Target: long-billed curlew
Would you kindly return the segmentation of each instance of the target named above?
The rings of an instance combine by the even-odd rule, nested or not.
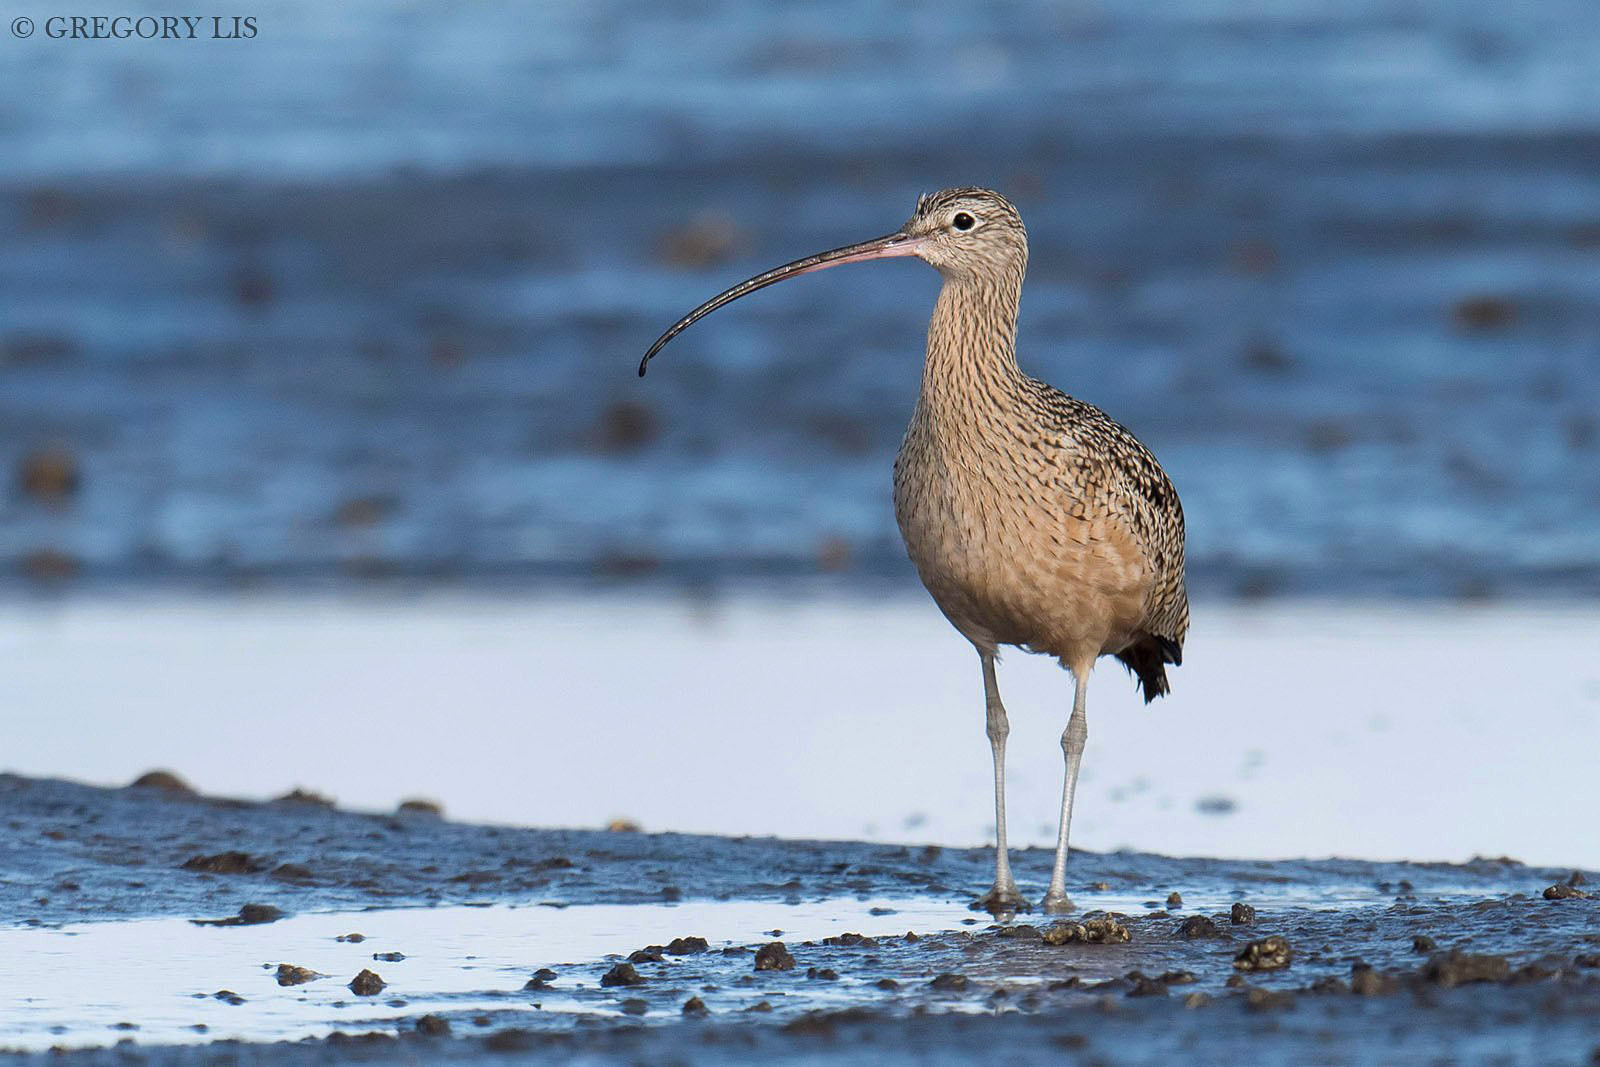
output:
[[[1001,644],[1055,656],[1076,680],[1073,709],[1062,739],[1066,768],[1057,844],[1044,911],[1069,910],[1065,872],[1074,795],[1087,734],[1085,708],[1088,676],[1097,657],[1114,654],[1135,675],[1147,702],[1168,692],[1165,664],[1179,664],[1189,616],[1184,574],[1184,522],[1177,493],[1156,459],[1130,432],[1097,409],[1021,372],[1014,356],[1017,314],[1027,258],[1026,232],[1018,212],[1004,196],[981,188],[958,188],[923,196],[905,226],[883,237],[806,257],[744,281],[696,308],[666,331],[642,357],[639,375],[667,342],[705,315],[735,299],[790,277],[841,264],[888,257],[917,256],[937,269],[944,279],[930,323],[920,395],[893,469],[896,518],[911,559],[938,607],[980,655],[995,781],[996,871],[993,889],[973,905],[999,914],[1028,909],[1009,868],[1003,770],[1009,725],[996,683],[995,660]]]

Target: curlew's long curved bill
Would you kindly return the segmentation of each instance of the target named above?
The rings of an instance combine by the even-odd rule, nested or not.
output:
[[[923,242],[924,238],[897,232],[867,241],[815,254],[770,270],[740,283],[704,303],[679,320],[655,341],[641,360],[638,372],[641,377],[645,375],[649,363],[667,343],[701,318],[740,297],[785,279],[825,268],[873,259],[914,255]]]

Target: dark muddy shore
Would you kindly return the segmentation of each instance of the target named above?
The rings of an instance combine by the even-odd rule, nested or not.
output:
[[[885,1063],[965,1061],[1002,1043],[1012,1061],[1170,1062],[1174,1059],[1331,1062],[1422,1060],[1581,1063],[1600,1052],[1600,875],[1486,859],[1462,865],[1310,861],[1271,862],[1176,859],[1131,853],[1075,854],[1072,878],[1078,910],[1060,921],[1029,914],[1001,926],[963,906],[988,880],[988,851],[459,825],[425,813],[373,815],[332,810],[307,797],[261,805],[148,788],[115,790],[0,776],[0,912],[10,947],[67,928],[88,943],[107,920],[268,919],[235,966],[242,1013],[271,1005],[287,1042],[235,1042],[216,1024],[194,1045],[159,1045],[137,1019],[100,1019],[96,1049],[74,1031],[64,1057],[22,1037],[15,1006],[0,1008],[0,1047],[25,1048],[11,1062],[268,1063],[681,1059],[700,1063],[871,1058]],[[409,942],[404,953],[381,941],[346,946],[351,969],[305,985],[293,966],[272,981],[261,958],[323,912],[355,931],[403,908],[452,919],[501,911],[509,929],[536,921],[580,925],[601,912],[587,905],[631,905],[655,934],[571,962],[535,955],[494,971]],[[740,938],[718,929],[686,928],[703,902],[795,916],[787,934]],[[813,937],[804,932],[820,909],[875,922],[878,934]],[[1019,877],[1030,890],[1042,885],[1049,855],[1030,850],[1016,856]],[[317,990],[343,998],[337,1031],[314,1027]],[[468,971],[470,994],[442,993],[419,977]],[[348,987],[360,959],[387,987]],[[71,989],[109,996],[88,964]],[[26,976],[13,975],[14,1005],[28,999]],[[239,936],[223,928],[194,937]]]

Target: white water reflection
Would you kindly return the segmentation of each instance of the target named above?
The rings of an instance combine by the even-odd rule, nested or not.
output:
[[[201,927],[177,918],[73,925],[54,929],[0,928],[0,1049],[110,1044],[127,1035],[144,1044],[196,1042],[232,1038],[260,1041],[321,1037],[339,1028],[366,1030],[376,1023],[434,1012],[465,1013],[530,1010],[618,1015],[621,990],[591,997],[612,955],[683,935],[706,936],[715,952],[724,946],[768,942],[776,928],[792,943],[851,931],[873,936],[954,929],[971,916],[961,904],[923,900],[831,900],[790,905],[774,902],[689,902],[673,905],[641,905],[448,907],[306,914],[259,926]],[[717,1010],[732,1010],[772,994],[754,988],[702,994]],[[280,988],[275,977],[279,962],[309,968],[328,976],[303,985]],[[355,996],[347,984],[363,967],[376,971],[389,985],[378,996]],[[525,993],[522,985],[542,966],[559,971],[548,990]],[[843,992],[816,982],[805,990],[810,1006]],[[669,958],[668,968],[694,968],[697,957]],[[645,967],[657,989],[671,978]],[[242,1004],[216,998],[223,989],[243,997]],[[655,1013],[679,1007],[683,992],[671,1004],[652,1004]],[[392,951],[404,954],[403,961],[374,959]],[[352,932],[365,936],[359,943],[337,940]]]
[[[389,809],[404,796],[434,796],[454,818],[549,826],[598,826],[623,815],[651,830],[968,844],[991,840],[990,770],[976,657],[925,598],[787,600],[753,594],[702,602],[617,596],[502,598],[453,594],[414,598],[98,599],[0,608],[0,670],[10,722],[0,769],[121,785],[151,767],[171,767],[208,794],[272,797],[300,784],[332,795],[348,808]],[[1115,663],[1103,662],[1090,689],[1090,738],[1074,822],[1074,843],[1089,849],[1131,848],[1178,855],[1444,860],[1506,855],[1532,863],[1600,867],[1600,838],[1587,830],[1587,814],[1600,807],[1593,757],[1600,744],[1600,611],[1525,606],[1201,604],[1171,697],[1145,708]],[[1068,677],[1043,658],[1010,653],[1000,671],[1010,715],[1010,812],[1013,843],[1051,844],[1062,770],[1058,739],[1071,701]]]

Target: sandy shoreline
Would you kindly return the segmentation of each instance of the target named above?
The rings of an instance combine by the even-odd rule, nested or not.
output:
[[[1176,1055],[1378,1062],[1417,1053],[1580,1063],[1600,1041],[1600,897],[1597,874],[1484,859],[1466,865],[1177,859],[1134,853],[1076,854],[1072,877],[1080,924],[1109,906],[1129,940],[1049,945],[1039,915],[1001,928],[963,907],[987,880],[988,852],[878,844],[472,826],[425,815],[364,815],[302,803],[256,804],[142,788],[114,790],[4,775],[0,792],[7,827],[0,856],[0,942],[13,965],[0,983],[0,1044],[26,1063],[53,1044],[80,1049],[65,1062],[491,1062],[548,1056],[609,1063],[665,1054],[706,1062],[843,1058],[867,1045],[885,1062],[962,1060],[1000,1040],[1024,1063],[1077,1051],[1108,1062],[1159,1062]],[[1235,959],[1274,935],[1292,945],[1292,962],[1279,969],[1242,970]],[[278,908],[285,917],[259,926],[200,928],[186,920],[234,916],[246,904]],[[280,988],[269,967],[327,961],[324,981]],[[756,971],[752,950],[781,938],[795,961],[793,970]],[[389,987],[370,1002],[345,990],[358,965],[380,972]],[[638,950],[638,986],[608,987],[600,978]],[[1042,882],[1049,854],[1027,849],[1015,860],[1024,883]],[[708,949],[652,958],[647,946],[704,936]],[[231,1017],[279,1038],[228,1044]],[[212,1019],[173,1045],[159,1020]],[[866,942],[822,934],[848,922],[877,923]],[[139,996],[118,1009],[120,974],[141,975]],[[106,941],[109,932],[167,931],[159,939]],[[221,1005],[203,981],[222,982],[242,1003]],[[355,946],[329,936],[347,925],[372,939]],[[419,1035],[423,1017],[448,1023],[450,1035]],[[1233,923],[1231,901],[1255,908],[1254,921]],[[1545,899],[1546,888],[1576,881],[1568,899]],[[545,966],[557,972],[542,986],[523,988]],[[683,1013],[691,997],[707,1006],[707,1016]],[[55,1032],[28,1030],[51,1016]]]

